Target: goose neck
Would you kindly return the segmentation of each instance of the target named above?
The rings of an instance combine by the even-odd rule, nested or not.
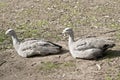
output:
[[[74,36],[72,32],[70,35],[69,33],[69,44],[73,43],[74,41]]]
[[[18,39],[16,34],[15,34],[13,35],[12,36],[13,46],[17,49],[20,42],[19,43],[19,39]]]

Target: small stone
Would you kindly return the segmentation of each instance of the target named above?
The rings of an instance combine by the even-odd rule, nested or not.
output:
[[[99,71],[100,69],[101,71],[101,66],[98,64],[96,64],[96,65]]]

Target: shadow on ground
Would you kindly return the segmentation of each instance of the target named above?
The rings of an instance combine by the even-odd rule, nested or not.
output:
[[[103,59],[109,58],[110,59],[111,58],[120,57],[120,50],[109,50],[104,53],[104,58]]]

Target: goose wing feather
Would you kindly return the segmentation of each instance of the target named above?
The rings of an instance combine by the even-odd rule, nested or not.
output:
[[[83,50],[90,49],[94,48],[103,49],[106,44],[111,44],[113,43],[109,40],[104,39],[100,38],[88,38],[84,39],[81,39],[76,42],[75,42],[74,46],[76,50]]]
[[[33,52],[38,54],[39,53],[45,53],[43,54],[48,53],[50,52],[50,49],[52,51],[53,49],[53,53],[55,49],[59,48],[59,46],[55,46],[58,44],[54,45],[56,44],[52,44],[52,41],[51,43],[47,41],[41,40],[29,40],[31,41],[26,41],[20,44],[20,49],[18,50],[25,51],[30,52],[28,51]]]

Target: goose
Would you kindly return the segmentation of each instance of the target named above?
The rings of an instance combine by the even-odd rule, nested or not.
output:
[[[16,33],[13,29],[9,29],[4,33],[7,35],[8,35],[12,37],[13,45],[18,54],[19,55],[23,57],[30,57],[36,55],[40,55],[44,56],[50,54],[55,54],[60,52],[62,47],[62,46],[59,45],[49,41],[41,40],[34,39],[30,40],[25,40],[27,41],[21,42],[17,37]]]
[[[62,33],[66,35],[66,34],[69,35],[68,46],[69,46],[69,50],[73,58],[88,59],[88,60],[91,59],[98,59],[98,58],[103,56],[103,52],[104,52],[109,48],[111,48],[115,46],[114,42],[110,40],[102,38],[98,37],[100,38],[88,38],[80,39],[76,41],[74,40],[74,36],[72,28],[65,28]]]

